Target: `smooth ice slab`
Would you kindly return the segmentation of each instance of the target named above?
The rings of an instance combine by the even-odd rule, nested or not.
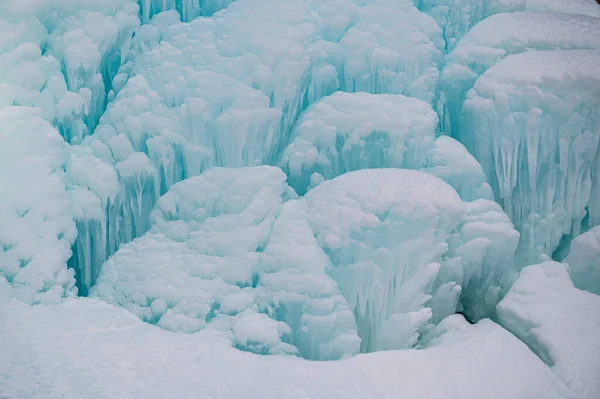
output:
[[[589,291],[600,296],[600,226],[597,226],[584,233],[574,239],[571,243],[568,255],[564,260],[570,267],[570,274],[574,284],[577,288]]]
[[[562,239],[577,236],[582,228],[599,224],[600,218],[600,200],[598,186],[600,166],[598,151],[600,136],[600,77],[598,70],[599,50],[571,50],[521,53],[507,57],[484,73],[476,82],[463,106],[461,129],[466,132],[463,142],[481,164],[497,198],[521,234],[521,250],[531,260],[543,253],[550,255],[557,249]]]
[[[546,262],[541,264],[529,266],[523,269],[518,279],[498,307],[498,319],[500,323],[529,345],[532,350],[551,367],[556,374],[575,392],[578,398],[587,399],[597,398],[600,391],[600,382],[597,377],[600,370],[600,296],[575,288],[570,279],[567,265],[555,262]]]
[[[553,373],[521,342],[505,330],[487,320],[467,328],[454,337],[431,349],[374,353],[336,362],[312,362],[291,357],[277,356],[265,357],[241,352],[227,346],[223,339],[213,338],[204,333],[192,335],[172,333],[143,323],[124,310],[91,299],[79,299],[54,307],[29,307],[14,303],[0,305],[0,368],[5,376],[0,382],[3,394],[12,397],[26,396],[38,399],[58,399],[68,395],[80,398],[127,397],[158,399],[169,397],[186,399],[200,396],[214,398],[250,398],[277,399],[284,398],[345,399],[361,398],[384,399],[400,396],[407,398],[456,398],[523,399],[537,397],[550,399],[569,398],[569,392]]]

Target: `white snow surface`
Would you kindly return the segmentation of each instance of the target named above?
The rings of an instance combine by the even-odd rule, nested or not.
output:
[[[498,306],[498,319],[501,324],[529,345],[532,350],[551,367],[560,378],[575,392],[577,397],[583,399],[596,399],[600,390],[600,382],[597,378],[600,372],[600,296],[575,288],[569,277],[568,265],[555,262],[546,262],[541,264],[529,266],[523,269],[518,279]]]
[[[331,399],[364,398],[460,398],[521,399],[540,397],[551,399],[569,398],[570,393],[552,372],[521,342],[499,326],[487,320],[450,335],[433,349],[381,352],[335,362],[312,362],[288,356],[265,357],[239,351],[227,346],[226,341],[213,334],[185,334],[169,332],[141,322],[127,311],[96,300],[81,298],[68,301],[59,306],[29,306],[13,301],[0,303],[0,372],[0,392],[5,396],[16,399],[25,398],[51,399],[69,397],[101,399],[119,397],[152,398],[315,398]]]

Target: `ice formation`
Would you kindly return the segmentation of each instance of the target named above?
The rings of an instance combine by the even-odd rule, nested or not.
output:
[[[600,152],[600,9],[593,0],[279,0],[0,0],[0,354],[0,392],[52,397],[84,396],[184,397],[191,391],[219,395],[342,397],[445,396],[489,397],[490,385],[499,397],[597,398],[599,362]],[[330,360],[387,349],[406,349],[403,353],[372,354],[334,362],[310,363],[303,359]],[[520,341],[487,319],[494,318],[524,342],[555,372],[554,376]],[[143,374],[123,373],[134,364],[120,355],[129,350]],[[223,378],[226,368],[244,381],[232,385]],[[50,375],[46,367],[68,371],[69,379]],[[185,370],[163,361],[175,353]],[[85,353],[86,363],[75,363],[72,353]],[[550,262],[520,268],[552,258],[569,264]],[[30,383],[40,374],[44,384]]]
[[[575,286],[580,289],[589,291],[600,296],[600,226],[597,226],[582,234],[572,240],[568,254],[564,260],[564,262],[569,264],[571,277]]]
[[[541,264],[529,266],[522,270],[520,276],[498,307],[498,318],[500,323],[524,341],[541,359],[545,361],[568,386],[572,388],[579,398],[594,399],[600,391],[600,382],[597,377],[600,366],[600,341],[598,337],[598,329],[600,325],[600,296],[575,288],[569,276],[567,265],[555,262],[546,262]]]
[[[451,135],[461,141],[468,138],[471,133],[468,129],[461,130],[460,125],[461,108],[468,92],[473,86],[476,80],[489,68],[511,54],[517,54],[525,51],[589,49],[600,49],[600,37],[596,34],[600,29],[600,18],[588,16],[541,12],[517,12],[498,14],[485,19],[473,27],[460,41],[454,50],[445,57],[445,64],[442,70],[440,85],[440,96],[436,105],[442,121],[444,134]]]
[[[521,247],[530,260],[541,254],[551,255],[559,246],[563,237],[574,237],[587,228],[600,223],[600,196],[597,188],[600,174],[600,158],[598,150],[600,138],[600,77],[598,70],[599,50],[571,50],[530,52],[510,56],[486,71],[477,81],[463,105],[461,130],[472,132],[462,142],[480,162],[499,201],[521,234]]]
[[[228,331],[237,347],[259,353],[292,352],[311,359],[336,359],[361,352],[414,347],[421,334],[458,309],[474,320],[493,315],[495,306],[514,278],[516,270],[512,260],[518,241],[518,234],[498,205],[486,199],[464,203],[454,189],[441,180],[423,172],[397,169],[378,169],[354,171],[322,183],[300,200],[285,182],[286,177],[279,168],[259,167],[235,169],[216,168],[177,184],[159,200],[153,215],[153,226],[147,234],[122,247],[102,267],[99,279],[91,294],[123,306],[144,320],[170,330],[192,332],[207,328]],[[244,336],[248,329],[246,320],[254,320],[255,328],[251,345]]]
[[[67,292],[71,293],[75,284],[72,270],[66,268],[66,264],[71,255],[71,247],[77,235],[68,194],[65,188],[66,178],[63,168],[66,160],[64,141],[60,135],[42,116],[42,111],[33,107],[0,107],[0,291],[8,290],[16,297],[28,303],[51,303],[59,301]]]
[[[450,137],[436,137],[438,118],[430,105],[423,101],[399,95],[336,92],[315,103],[301,114],[291,133],[291,144],[284,150],[280,164],[288,176],[290,185],[301,195],[321,182],[350,171],[371,168],[398,168],[423,170],[443,179],[457,190],[462,199],[470,201],[481,198],[492,199],[492,194],[481,167],[462,145]]]

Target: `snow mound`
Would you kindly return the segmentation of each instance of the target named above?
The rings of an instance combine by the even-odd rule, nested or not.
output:
[[[589,291],[600,296],[600,226],[597,226],[575,238],[571,243],[568,255],[563,261],[569,264],[571,277],[575,286],[580,289]]]
[[[529,266],[523,269],[518,279],[498,307],[498,318],[501,324],[521,339],[571,388],[576,392],[578,398],[587,399],[596,398],[600,389],[600,383],[597,378],[600,367],[600,296],[576,289],[570,279],[567,265],[555,262],[546,262],[541,264]]]
[[[541,254],[551,255],[564,240],[578,235],[583,228],[600,224],[600,192],[597,188],[600,177],[598,146],[600,139],[600,116],[597,111],[600,106],[600,76],[597,72],[600,51],[583,50],[520,53],[509,56],[491,68],[478,79],[463,105],[461,130],[465,133],[463,143],[481,164],[497,198],[522,235],[521,248],[528,259],[534,259]]]
[[[198,393],[209,398],[300,398],[333,399],[363,398],[382,399],[400,395],[407,398],[488,398],[492,399],[541,397],[555,399],[571,397],[563,383],[521,342],[505,330],[487,320],[467,328],[434,348],[423,350],[379,352],[336,362],[312,362],[292,357],[278,356],[265,357],[241,352],[226,346],[224,339],[204,333],[187,335],[165,331],[143,323],[124,310],[92,299],[77,299],[58,306],[29,307],[18,303],[0,304],[0,367],[6,376],[0,382],[3,394],[7,396],[55,399],[71,396],[80,398],[127,397],[159,398],[174,397],[185,399],[198,397]]]
[[[152,214],[153,226],[144,236],[124,245],[103,265],[92,295],[123,306],[144,320],[174,331],[195,332],[206,328],[227,331],[238,348],[258,353],[295,353],[309,359],[336,359],[362,352],[415,347],[421,335],[447,316],[461,310],[474,321],[493,315],[497,303],[518,272],[512,260],[519,236],[498,204],[485,200],[464,203],[453,188],[438,178],[422,172],[396,169],[375,169],[350,172],[322,183],[300,200],[285,182],[286,177],[279,168],[265,167],[230,169],[216,168],[177,184],[161,198]]]

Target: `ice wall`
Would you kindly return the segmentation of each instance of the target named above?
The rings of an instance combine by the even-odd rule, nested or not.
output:
[[[98,197],[94,202],[104,209],[105,220],[99,223],[94,216],[77,220],[82,236],[78,243],[81,254],[93,252],[88,243],[97,242],[105,255],[99,254],[93,259],[106,259],[120,243],[129,241],[148,229],[148,213],[160,194],[164,194],[171,185],[214,166],[240,167],[276,163],[281,152],[289,143],[290,132],[300,112],[314,102],[338,90],[407,94],[432,102],[438,75],[437,64],[441,56],[442,40],[440,30],[432,19],[414,8],[408,0],[400,3],[382,0],[366,5],[348,0],[330,2],[286,1],[279,4],[277,21],[264,12],[273,6],[268,0],[237,2],[211,18],[198,18],[188,23],[181,23],[178,13],[174,10],[158,14],[138,31],[132,46],[141,52],[134,61],[123,66],[113,82],[114,101],[110,103],[93,135],[86,138],[78,149],[73,149],[72,161],[68,166],[69,174],[78,174],[72,168],[78,157],[104,171],[110,184],[106,184],[98,179],[79,176],[77,185]],[[75,268],[99,270],[100,262],[86,260],[79,255],[71,262]],[[116,164],[124,162],[128,164],[125,176]],[[115,194],[112,189],[115,176],[119,187]]]
[[[22,2],[13,0],[3,3],[2,24],[3,36],[10,39],[2,41],[0,62],[8,67],[2,71],[3,96],[2,105],[36,106],[44,111],[43,116],[59,130],[67,142],[78,142],[93,130],[104,110],[107,94],[111,87],[111,81],[129,51],[129,43],[134,30],[139,25],[137,5],[131,0],[100,1],[96,0]]]
[[[476,82],[463,105],[461,130],[469,133],[463,140],[466,147],[480,161],[497,198],[521,234],[521,249],[530,260],[542,254],[551,255],[563,241],[576,236],[588,227],[600,224],[600,214],[597,181],[600,168],[598,149],[600,134],[600,76],[597,72],[600,51],[586,50],[531,52],[509,56],[485,72]]]
[[[138,0],[140,7],[140,11],[143,23],[146,23],[157,14],[171,10],[176,10],[179,14],[182,21],[188,22],[200,16],[210,16],[219,11],[228,7],[234,0]]]

